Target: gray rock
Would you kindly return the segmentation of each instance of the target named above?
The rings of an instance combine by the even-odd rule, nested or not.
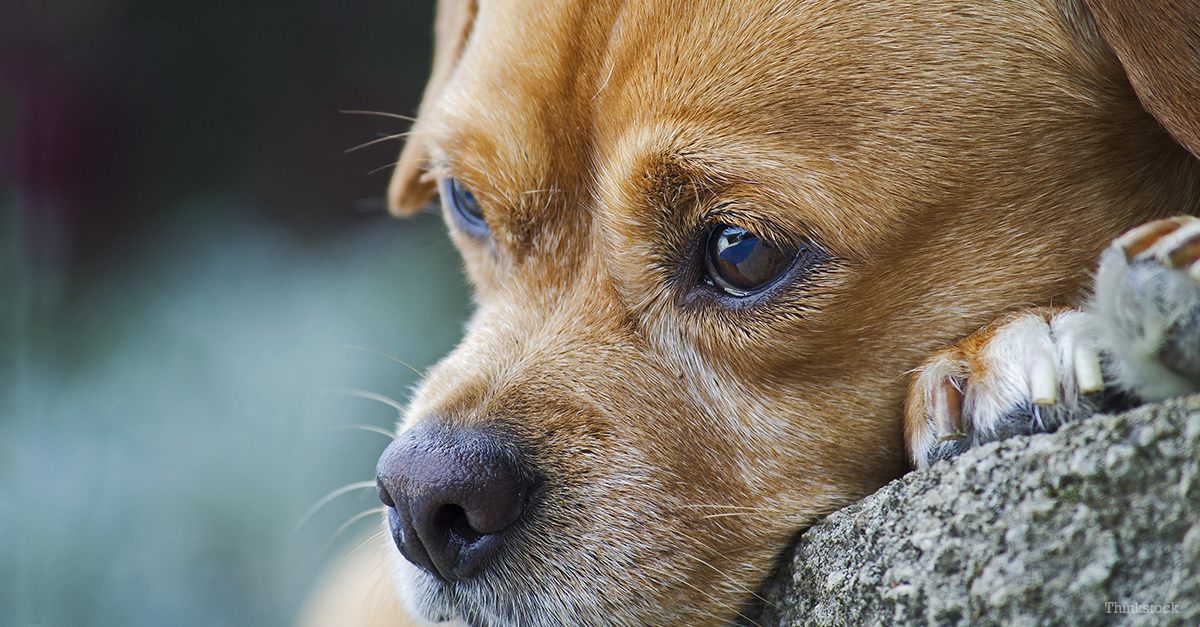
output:
[[[1099,415],[1064,427],[1056,433],[1014,438],[974,449],[953,460],[898,479],[862,501],[833,514],[801,536],[789,564],[765,589],[766,609],[761,624],[786,626],[879,625],[1175,625],[1200,626],[1200,395],[1113,415]]]

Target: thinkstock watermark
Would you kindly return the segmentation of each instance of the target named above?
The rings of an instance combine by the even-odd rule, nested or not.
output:
[[[1145,604],[1129,603],[1105,602],[1106,613],[1115,614],[1178,614],[1179,610],[1177,604],[1173,603],[1161,604]]]

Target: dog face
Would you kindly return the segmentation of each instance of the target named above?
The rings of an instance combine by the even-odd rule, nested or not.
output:
[[[864,496],[906,470],[900,417],[907,372],[936,348],[957,339],[1012,305],[1076,298],[1096,253],[1112,235],[1172,208],[1174,187],[1188,157],[1141,107],[1118,61],[1099,38],[1087,12],[1066,2],[719,2],[532,0],[442,4],[434,78],[392,188],[396,208],[418,207],[440,183],[447,222],[475,290],[476,308],[460,346],[429,373],[413,399],[400,436],[380,463],[380,483],[394,538],[409,561],[398,560],[402,591],[414,613],[437,621],[458,617],[471,625],[719,625],[734,620],[794,534],[823,514]]]

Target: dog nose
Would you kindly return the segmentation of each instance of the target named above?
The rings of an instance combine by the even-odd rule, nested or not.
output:
[[[390,531],[399,550],[412,563],[447,580],[466,579],[474,576],[502,544],[505,533],[522,515],[532,481],[523,471],[511,443],[500,437],[482,432],[413,428],[401,434],[384,452],[377,467],[377,485],[380,498],[387,507]]]

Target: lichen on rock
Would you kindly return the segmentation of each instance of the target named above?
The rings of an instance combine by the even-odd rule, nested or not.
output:
[[[864,625],[1173,625],[1200,626],[1200,399],[1199,395],[1138,408],[1120,415],[1098,415],[1066,426],[1055,433],[1013,438],[983,446],[894,481],[867,498],[832,515],[800,536],[787,566],[765,587],[762,625],[799,626]]]

